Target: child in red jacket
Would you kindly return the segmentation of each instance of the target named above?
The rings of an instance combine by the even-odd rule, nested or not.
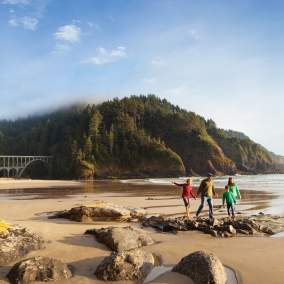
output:
[[[188,220],[190,216],[190,209],[189,211],[190,205],[190,200],[189,202],[190,197],[196,199],[196,197],[192,190],[192,179],[190,178],[189,177],[186,181],[186,183],[178,184],[180,183],[173,182],[174,185],[178,186],[183,188],[182,195],[182,199],[183,199],[186,210],[186,213]]]

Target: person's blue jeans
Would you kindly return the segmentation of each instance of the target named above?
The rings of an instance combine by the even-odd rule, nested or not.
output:
[[[228,215],[234,217],[235,215],[235,208],[234,204],[227,204],[227,209]]]
[[[204,206],[205,199],[206,199],[209,209],[209,218],[213,218],[213,202],[211,197],[201,196],[201,203],[197,211],[196,216],[198,216],[201,212]]]

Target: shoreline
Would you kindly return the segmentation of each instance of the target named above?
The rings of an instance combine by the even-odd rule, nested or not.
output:
[[[44,188],[65,187],[76,187],[81,186],[84,184],[80,181],[72,180],[54,180],[34,179],[22,179],[4,178],[0,178],[0,190],[20,189],[25,190],[23,189]]]

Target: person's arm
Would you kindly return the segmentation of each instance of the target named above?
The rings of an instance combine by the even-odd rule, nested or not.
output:
[[[216,194],[214,183],[212,186],[212,190],[213,196],[218,197],[217,192]]]
[[[174,185],[182,187],[184,184],[180,184],[175,182],[173,182]]]
[[[197,196],[194,194],[192,189],[191,187],[190,193],[191,197],[195,199],[196,199]]]
[[[236,204],[236,200],[234,196],[232,196],[233,198],[234,204]]]
[[[241,199],[241,195],[237,185],[236,186],[237,195],[238,199]]]
[[[204,184],[203,186],[203,180],[200,184],[200,185],[197,192],[196,196],[200,196],[198,195],[202,192],[203,188]]]
[[[225,192],[222,197],[222,204],[224,208],[225,202]]]

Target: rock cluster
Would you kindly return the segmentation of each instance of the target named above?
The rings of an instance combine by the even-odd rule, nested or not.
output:
[[[64,218],[79,222],[92,222],[96,221],[117,220],[131,220],[142,216],[146,213],[144,209],[140,208],[129,208],[120,206],[110,203],[100,201],[88,206],[83,206],[75,207],[67,211],[58,212],[48,218]]]
[[[86,231],[86,234],[91,234],[95,236],[98,241],[103,243],[109,247],[112,251],[112,254],[104,259],[101,264],[97,268],[95,274],[98,279],[111,281],[128,280],[143,280],[155,265],[155,258],[153,254],[141,250],[140,247],[149,245],[154,243],[151,237],[143,230],[127,226],[129,227],[111,227],[98,229],[94,229]]]
[[[223,218],[211,220],[207,219],[199,218],[195,220],[189,220],[180,217],[176,218],[168,218],[161,216],[152,216],[148,218],[144,217],[141,218],[141,222],[143,226],[152,227],[160,231],[167,232],[171,232],[195,230],[200,231],[204,233],[209,234],[215,237],[230,237],[238,235],[273,234],[278,232],[283,231],[284,223],[284,218],[276,216],[268,215],[256,215],[248,217],[239,217],[233,221],[227,218]]]
[[[30,283],[36,281],[44,282],[64,280],[72,278],[72,274],[70,270],[67,265],[56,259],[45,257],[40,257],[35,257],[24,260],[14,265],[10,271],[7,276],[11,284],[23,284]]]
[[[152,254],[139,249],[134,250],[118,252],[112,252],[112,254],[104,259],[101,264],[97,268],[95,274],[98,279],[108,281],[131,280],[139,280],[144,279],[154,266],[155,262],[154,256]]]
[[[0,234],[0,266],[4,265],[17,260],[24,256],[28,253],[33,250],[37,250],[43,248],[43,244],[44,242],[42,238],[36,234],[28,230],[28,229],[15,226],[12,226],[4,232]]]
[[[189,277],[197,284],[226,284],[227,279],[224,268],[221,262],[217,256],[211,253],[203,251],[199,251],[192,253],[181,259],[181,260],[173,269],[173,271],[183,274]]]
[[[127,251],[149,245],[154,243],[153,239],[148,235],[145,231],[128,226],[129,227],[112,227],[97,229],[87,230],[85,234],[91,234],[95,236],[98,241],[104,244],[114,251],[120,252]]]

